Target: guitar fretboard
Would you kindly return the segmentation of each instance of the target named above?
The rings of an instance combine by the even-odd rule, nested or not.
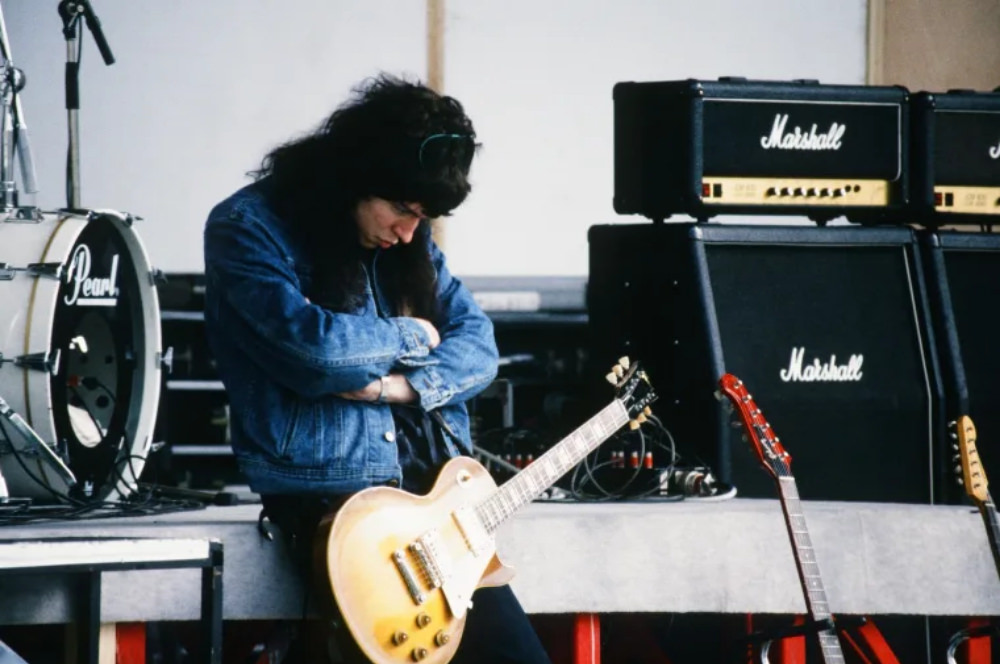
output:
[[[793,476],[779,476],[778,481],[782,507],[789,536],[793,546],[793,551],[808,610],[814,620],[823,620],[831,618],[827,597],[802,509],[797,487]],[[824,661],[828,664],[844,664],[844,658],[836,631],[830,628],[818,631],[818,637]]]
[[[488,498],[475,507],[475,511],[487,532],[493,533],[500,524],[538,496],[628,422],[628,413],[624,405],[617,399],[500,487]]]

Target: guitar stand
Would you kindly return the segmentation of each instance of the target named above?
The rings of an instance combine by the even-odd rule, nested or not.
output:
[[[799,618],[802,622],[787,626],[752,632],[745,637],[747,645],[760,647],[759,658],[760,664],[771,664],[768,658],[771,646],[774,642],[810,634],[818,634],[819,631],[836,628],[832,617],[820,620],[806,620]]]
[[[964,643],[978,637],[995,637],[1000,636],[1000,630],[995,626],[988,624],[979,624],[963,629],[955,633],[949,640],[947,651],[947,660],[948,664],[958,664],[955,655],[958,648]]]
[[[770,664],[768,657],[772,643],[784,639],[816,633],[825,629],[835,629],[840,639],[852,648],[862,661],[868,664],[899,664],[899,661],[874,623],[866,616],[845,615],[836,617],[836,622],[830,618],[818,621],[806,621],[794,625],[749,633],[746,638],[748,645],[760,644],[760,664]],[[971,638],[976,634],[971,634],[960,638],[955,647],[964,639]],[[972,630],[964,630],[952,638],[958,638],[962,633]],[[948,664],[957,664],[950,656]],[[791,664],[788,660],[781,664]],[[949,648],[949,655],[954,651]]]

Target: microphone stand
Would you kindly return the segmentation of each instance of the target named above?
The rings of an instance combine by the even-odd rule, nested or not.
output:
[[[24,187],[27,193],[37,193],[35,172],[26,125],[21,107],[19,93],[25,83],[25,77],[22,71],[14,67],[2,9],[0,9],[0,54],[4,61],[0,81],[0,113],[2,117],[2,128],[0,132],[0,206],[6,216],[5,221],[41,221],[41,212],[33,206],[19,206],[14,170],[14,157],[18,156]]]
[[[69,211],[81,211],[79,196],[80,185],[79,174],[79,56],[80,50],[78,40],[82,34],[81,17],[94,38],[105,64],[110,66],[115,60],[101,28],[101,24],[88,0],[61,0],[58,6],[58,12],[63,22],[63,33],[67,43],[67,60],[65,72],[66,107],[68,113],[69,153],[67,159],[67,206]]]

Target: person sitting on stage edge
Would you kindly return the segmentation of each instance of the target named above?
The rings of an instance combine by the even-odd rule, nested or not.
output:
[[[466,403],[496,377],[498,356],[491,322],[461,282],[449,273],[444,256],[431,238],[431,218],[450,214],[470,193],[469,171],[477,148],[473,126],[459,102],[418,83],[383,74],[363,82],[314,132],[273,149],[252,174],[255,180],[211,209],[204,232],[206,330],[230,404],[232,447],[251,489],[261,496],[265,515],[287,536],[301,569],[307,569],[317,522],[349,494],[374,485],[398,486],[413,493],[426,493],[448,458],[473,453]],[[478,589],[454,662],[542,664],[550,661],[523,610],[508,586]]]

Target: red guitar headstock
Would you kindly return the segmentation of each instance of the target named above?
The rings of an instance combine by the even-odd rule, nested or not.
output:
[[[719,383],[720,391],[715,394],[721,400],[724,396],[728,398],[738,415],[760,461],[774,477],[791,476],[790,467],[791,458],[782,445],[744,385],[736,376],[727,373],[720,378]]]

